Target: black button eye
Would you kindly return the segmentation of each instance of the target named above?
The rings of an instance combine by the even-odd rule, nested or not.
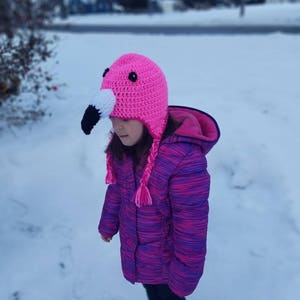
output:
[[[133,82],[136,82],[137,80],[137,74],[134,72],[130,72],[129,76],[128,77],[129,80]]]
[[[102,77],[106,77],[105,76],[109,70],[109,68],[106,68],[103,73]]]

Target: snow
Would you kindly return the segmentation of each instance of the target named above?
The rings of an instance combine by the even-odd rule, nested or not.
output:
[[[256,5],[250,5],[245,7],[245,15],[242,19],[240,16],[240,7],[224,8],[219,8],[204,10],[189,10],[185,12],[175,12],[169,11],[163,14],[136,14],[118,14],[80,15],[72,16],[66,20],[56,20],[56,23],[69,24],[87,24],[118,25],[122,24],[127,25],[179,25],[183,26],[188,25],[254,25],[258,24],[261,25],[289,25],[300,24],[300,16],[299,12],[300,8],[300,3],[272,3],[274,4]]]
[[[247,300],[295,300],[300,293],[300,212],[298,180],[300,140],[298,132],[299,98],[300,40],[298,35],[277,34],[259,35],[182,35],[176,36],[120,34],[59,34],[58,55],[59,65],[49,61],[49,66],[66,86],[58,90],[59,97],[49,94],[47,105],[52,117],[19,129],[13,128],[3,132],[0,137],[0,282],[0,299],[19,300],[64,300],[68,299],[113,300],[146,299],[145,293],[140,284],[130,285],[121,275],[118,236],[108,244],[102,242],[96,231],[106,188],[104,183],[105,169],[105,156],[103,152],[108,141],[109,121],[102,121],[90,136],[84,136],[80,129],[80,121],[84,110],[99,85],[103,72],[117,57],[126,52],[143,53],[157,62],[165,72],[168,79],[171,104],[191,106],[208,112],[218,121],[221,131],[221,139],[208,156],[209,170],[212,178],[208,240],[208,252],[204,274],[195,292],[187,299],[218,300],[240,299]],[[217,10],[218,19],[223,11],[226,19],[226,10]],[[270,5],[270,15],[274,8]]]

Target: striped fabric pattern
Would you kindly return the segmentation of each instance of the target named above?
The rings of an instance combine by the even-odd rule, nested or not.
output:
[[[98,230],[103,236],[110,237],[119,232],[121,244],[121,258],[124,277],[132,283],[139,282],[147,284],[167,284],[175,294],[182,297],[191,294],[197,286],[203,272],[206,250],[206,240],[209,208],[208,201],[210,182],[210,176],[207,171],[207,163],[205,155],[217,141],[219,137],[219,130],[217,124],[210,116],[195,110],[191,111],[186,108],[175,107],[170,109],[174,118],[179,120],[183,123],[176,132],[161,142],[156,160],[150,177],[148,186],[152,197],[152,205],[148,206],[137,207],[133,201],[137,185],[142,176],[145,164],[141,163],[134,172],[132,160],[128,158],[119,163],[114,162],[115,173],[117,177],[117,183],[108,186]],[[197,131],[192,134],[190,122],[195,116],[198,121],[198,127],[204,122],[209,123],[210,136],[203,136],[203,128],[192,128]],[[199,135],[200,131],[204,138]]]

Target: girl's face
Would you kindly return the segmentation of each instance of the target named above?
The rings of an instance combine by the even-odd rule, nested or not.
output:
[[[114,131],[120,139],[123,145],[128,146],[134,146],[141,138],[143,134],[144,126],[140,121],[136,120],[125,120],[117,118],[111,118],[111,120]]]

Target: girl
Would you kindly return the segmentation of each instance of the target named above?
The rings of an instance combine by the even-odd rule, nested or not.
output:
[[[112,122],[113,132],[106,151],[107,159],[107,172],[106,181],[108,185],[98,230],[103,240],[109,242],[118,231],[120,236],[122,269],[125,278],[132,283],[139,282],[143,284],[150,300],[160,300],[183,299],[194,291],[203,272],[206,250],[206,241],[208,217],[208,199],[210,182],[205,155],[219,139],[220,133],[216,121],[207,114],[192,108],[176,106],[168,106],[168,95],[166,79],[160,68],[147,57],[136,54],[125,54],[104,71],[102,84],[98,95],[85,111],[81,124],[83,130],[87,135],[100,118],[109,116]]]

